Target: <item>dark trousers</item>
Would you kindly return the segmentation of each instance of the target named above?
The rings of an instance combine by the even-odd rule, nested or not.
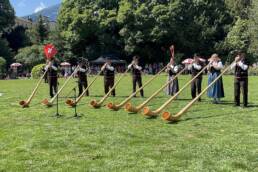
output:
[[[54,97],[54,96],[57,92],[58,90],[57,89],[58,81],[57,83],[57,78],[51,78],[50,80],[49,78],[49,82],[50,96],[51,98]]]
[[[78,83],[79,93],[79,97],[83,92],[83,87],[85,90],[88,86],[88,84],[87,80],[83,81],[80,81],[79,79]],[[89,96],[89,90],[86,91],[86,96]]]
[[[133,77],[133,93],[136,92],[136,89],[137,83],[139,88],[142,87],[142,78],[140,77]],[[140,91],[141,97],[144,97],[144,92],[142,88]]]
[[[196,93],[200,94],[202,89],[201,90],[202,82],[202,78],[196,78],[191,84],[191,94],[193,99],[197,96]],[[199,100],[201,100],[200,98]]]
[[[243,105],[246,106],[248,105],[248,78],[241,79],[235,78],[234,85],[234,90],[235,100],[235,104],[236,106],[240,106],[240,96],[242,90],[243,98]]]
[[[104,89],[106,95],[109,91],[109,89],[111,89],[114,85],[114,79],[113,78],[111,79],[105,79],[104,82]],[[113,89],[111,93],[113,97],[114,95],[115,97],[115,89]]]

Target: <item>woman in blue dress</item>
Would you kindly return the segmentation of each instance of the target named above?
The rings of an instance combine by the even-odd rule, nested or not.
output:
[[[209,73],[208,76],[208,85],[214,81],[221,73],[222,68],[223,70],[223,65],[220,58],[219,59],[218,54],[213,54],[211,58],[209,59],[210,63],[209,67],[208,68]],[[225,96],[224,93],[223,81],[222,77],[214,83],[208,90],[207,94],[209,98],[213,98],[213,103],[217,104],[220,103],[220,99],[224,97]]]

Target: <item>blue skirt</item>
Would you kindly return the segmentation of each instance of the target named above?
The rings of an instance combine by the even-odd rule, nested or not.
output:
[[[222,77],[220,79],[215,82],[215,84],[214,84],[209,88],[207,93],[208,97],[213,98],[221,98],[225,97],[224,92],[223,82]],[[216,79],[220,74],[220,72],[215,72],[213,73],[209,73],[208,78],[208,85]]]

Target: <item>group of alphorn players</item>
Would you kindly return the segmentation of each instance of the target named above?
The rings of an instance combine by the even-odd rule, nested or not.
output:
[[[213,102],[217,104],[220,103],[220,99],[224,97],[224,92],[222,76],[228,69],[235,69],[234,92],[234,98],[235,106],[240,106],[240,94],[242,89],[243,99],[243,107],[248,107],[248,64],[246,60],[245,53],[239,52],[236,56],[234,61],[230,66],[225,69],[220,58],[219,58],[218,54],[213,54],[208,60],[208,64],[196,54],[194,56],[191,62],[186,65],[184,69],[180,68],[180,65],[175,64],[174,58],[171,58],[170,62],[156,75],[144,84],[142,82],[142,73],[143,69],[139,64],[139,56],[134,56],[125,73],[131,70],[132,74],[133,93],[119,105],[111,104],[107,105],[110,109],[117,110],[122,106],[128,107],[128,111],[135,112],[133,111],[139,112],[133,108],[130,111],[129,102],[139,92],[142,98],[144,94],[143,88],[146,86],[160,74],[165,71],[168,73],[168,79],[163,88],[165,88],[167,95],[173,96],[160,108],[162,111],[173,100],[177,98],[180,92],[184,90],[187,85],[191,85],[191,95],[193,100],[188,104],[182,112],[188,110],[194,102],[201,101],[201,97],[206,90],[208,97],[213,99]],[[115,83],[115,68],[112,64],[111,59],[107,58],[105,63],[101,68],[99,75],[103,72],[104,78],[104,91],[106,95],[104,97],[101,101],[92,101],[91,105],[96,108],[100,107],[101,105],[109,95],[116,96],[115,88],[121,79],[122,75]],[[51,99],[50,101],[44,99],[43,103],[47,105],[52,105],[54,97],[60,93],[64,86],[58,90],[58,66],[54,59],[48,59],[44,69],[45,73],[48,77],[49,88],[49,92]],[[87,75],[89,68],[85,63],[79,61],[79,63],[72,75],[78,74],[78,82],[79,96],[75,101],[69,100],[66,103],[72,106],[78,103],[83,96],[89,96],[89,87],[93,84],[97,77],[97,75],[89,85],[87,79]],[[191,71],[192,79],[185,86],[180,89],[179,85],[178,76],[183,73],[187,69]],[[208,87],[202,90],[203,73],[207,70],[208,72]],[[178,114],[174,117],[167,113],[163,113],[163,118],[167,120],[177,120],[177,116],[182,116]],[[19,102],[23,107],[27,107],[36,91],[35,89],[33,93],[27,101]],[[160,89],[142,104],[145,105],[163,89]],[[152,112],[147,108],[144,109],[146,115],[152,116],[155,111]],[[140,110],[144,106],[138,106]],[[156,112],[160,113],[159,109]],[[137,90],[137,84],[139,88]]]

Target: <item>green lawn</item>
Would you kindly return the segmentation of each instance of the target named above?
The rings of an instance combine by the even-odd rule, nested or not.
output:
[[[77,109],[84,116],[79,119],[72,118],[74,110],[65,106],[63,98],[60,107],[60,113],[64,116],[60,118],[54,118],[55,108],[46,108],[38,103],[48,96],[48,88],[46,84],[42,85],[30,108],[24,110],[17,104],[21,100],[26,99],[35,85],[37,80],[26,80],[0,81],[0,93],[4,93],[0,98],[0,171],[110,171],[197,171],[258,171],[258,77],[250,77],[249,94],[251,107],[246,109],[233,107],[233,76],[224,76],[224,84],[226,96],[221,105],[214,105],[205,95],[202,102],[195,104],[176,124],[168,124],[159,117],[155,119],[148,119],[138,114],[129,114],[123,110],[116,112],[108,110],[104,107],[96,110],[89,107],[89,100],[94,99],[100,99],[103,94],[102,77],[98,81],[90,91],[91,97],[83,99]],[[119,102],[131,93],[131,77],[125,78],[117,89],[117,97],[108,99],[105,104],[111,101]],[[190,89],[188,89],[166,110],[175,113],[185,106],[190,101]],[[145,96],[149,96],[165,82],[166,77],[162,76],[145,89]],[[153,109],[158,107],[169,98],[162,93],[148,105]],[[76,83],[72,81],[69,88],[65,89],[62,95],[64,97]],[[179,79],[181,87],[190,77],[183,76]],[[135,98],[132,102],[136,104],[143,102],[143,98]],[[203,87],[207,85],[207,78],[204,79]],[[144,76],[145,81],[149,78]]]

